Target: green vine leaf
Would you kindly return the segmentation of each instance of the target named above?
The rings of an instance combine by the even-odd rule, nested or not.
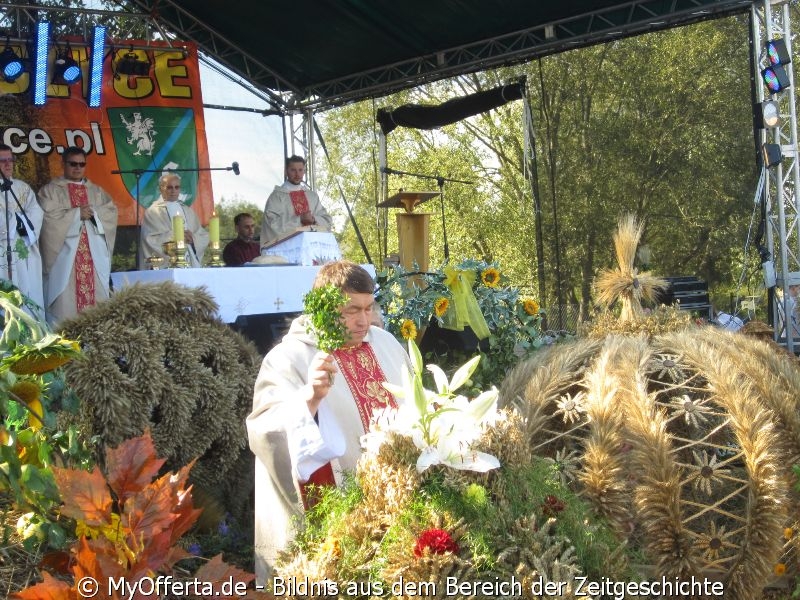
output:
[[[304,312],[309,316],[310,322],[306,332],[315,334],[317,338],[317,346],[324,352],[329,353],[345,345],[348,331],[343,321],[340,310],[348,301],[347,297],[338,287],[331,285],[326,285],[312,290],[304,296]]]

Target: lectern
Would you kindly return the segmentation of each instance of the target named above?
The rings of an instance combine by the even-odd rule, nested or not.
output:
[[[403,208],[404,212],[396,213],[399,248],[399,262],[407,270],[413,270],[415,262],[421,271],[427,271],[429,266],[429,224],[431,213],[418,213],[413,211],[418,205],[440,195],[437,191],[405,191],[402,190],[377,206],[387,208]]]

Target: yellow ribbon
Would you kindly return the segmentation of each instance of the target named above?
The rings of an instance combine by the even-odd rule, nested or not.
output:
[[[472,290],[476,275],[475,270],[461,270],[448,265],[444,270],[445,278],[444,284],[450,289],[452,296],[452,302],[443,319],[443,328],[460,331],[466,326],[470,326],[478,339],[484,339],[490,336],[488,325],[482,313]]]

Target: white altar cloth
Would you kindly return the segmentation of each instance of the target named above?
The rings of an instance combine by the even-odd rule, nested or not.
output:
[[[115,291],[136,283],[158,283],[169,281],[191,287],[206,287],[219,307],[219,316],[225,323],[234,323],[239,316],[246,315],[299,312],[303,311],[303,297],[311,288],[320,266],[255,265],[239,267],[193,268],[113,272],[111,276]],[[363,265],[374,278],[375,270],[373,265]]]
[[[341,259],[342,255],[334,234],[328,232],[298,231],[278,242],[262,248],[262,255],[282,256],[289,263],[306,266],[319,265]]]

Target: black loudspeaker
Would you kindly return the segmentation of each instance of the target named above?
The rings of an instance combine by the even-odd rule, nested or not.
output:
[[[657,304],[673,305],[677,301],[681,310],[697,312],[710,317],[711,309],[707,283],[694,276],[664,277],[669,284],[667,289],[657,295]]]
[[[240,333],[255,344],[260,354],[264,355],[281,340],[288,331],[293,319],[302,313],[294,313],[261,314],[251,315],[240,315],[230,327]]]
[[[454,351],[461,351],[467,354],[475,354],[479,348],[484,351],[488,350],[488,340],[479,340],[470,327],[466,327],[462,332],[441,328],[436,319],[432,317],[419,346],[421,353],[432,352],[439,355]]]

